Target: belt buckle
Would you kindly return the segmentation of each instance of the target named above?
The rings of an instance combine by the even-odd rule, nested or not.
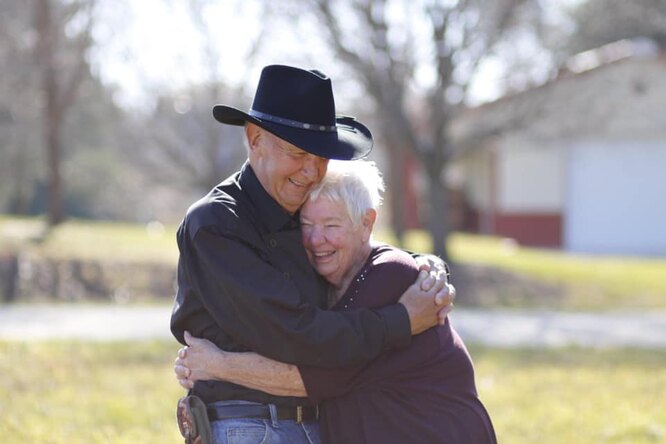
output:
[[[302,423],[303,417],[303,409],[300,405],[296,407],[296,423]]]

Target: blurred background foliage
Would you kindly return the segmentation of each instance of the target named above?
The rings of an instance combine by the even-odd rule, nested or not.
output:
[[[407,157],[417,160],[424,172],[418,211],[426,234],[421,249],[454,260],[465,254],[449,255],[447,238],[455,228],[448,215],[452,197],[442,177],[457,150],[449,129],[459,114],[482,103],[532,88],[555,78],[573,54],[623,39],[647,39],[662,50],[666,41],[666,1],[566,0],[547,2],[536,0],[385,0],[189,1],[153,0],[144,2],[88,0],[0,0],[0,63],[4,69],[0,81],[0,214],[41,217],[46,227],[35,240],[43,241],[67,218],[161,224],[171,233],[190,203],[240,166],[245,157],[240,129],[217,124],[209,115],[212,104],[222,102],[248,109],[260,68],[274,62],[318,67],[333,77],[339,111],[355,114],[370,123],[378,140],[376,155],[389,182],[386,230],[390,239],[400,244],[410,235],[405,220],[405,190],[410,187],[401,171]],[[5,234],[0,239],[7,246],[11,237]]]
[[[414,1],[358,0],[339,1],[291,0],[283,2],[190,0],[182,2],[152,0],[139,7],[129,1],[107,2],[96,0],[39,0],[24,2],[0,0],[0,61],[4,69],[0,84],[0,212],[16,214],[45,214],[52,225],[67,217],[168,222],[177,221],[190,201],[238,167],[244,157],[237,131],[219,126],[210,117],[210,106],[219,101],[247,108],[258,70],[266,64],[279,62],[321,67],[334,78],[341,109],[370,119],[389,161],[385,169],[394,194],[404,189],[393,165],[400,162],[402,149],[417,154],[428,171],[428,190],[439,199],[424,199],[433,205],[430,230],[441,238],[448,234],[445,215],[446,191],[439,179],[452,151],[445,127],[464,107],[536,85],[552,78],[568,55],[620,39],[642,36],[664,44],[664,3],[645,0],[632,2],[576,1],[543,2],[535,0]],[[398,239],[405,229],[400,217],[391,218]],[[391,212],[400,213],[402,199],[394,198]],[[178,23],[167,31],[160,24]],[[171,60],[157,62],[160,53]]]
[[[276,62],[318,68],[333,77],[338,111],[358,116],[372,127],[378,143],[374,154],[389,182],[387,221],[375,232],[379,239],[447,257],[458,265],[453,274],[461,305],[592,310],[663,309],[666,304],[666,261],[653,258],[573,255],[559,250],[527,248],[510,239],[459,233],[446,215],[455,198],[444,185],[444,172],[458,150],[449,130],[460,114],[486,103],[545,85],[567,70],[572,56],[618,41],[639,39],[663,54],[666,43],[666,1],[660,0],[114,0],[0,0],[0,299],[7,301],[144,301],[157,297],[161,303],[173,298],[176,259],[175,228],[189,205],[244,162],[240,130],[216,124],[209,113],[213,104],[222,102],[247,109],[262,66]],[[173,402],[183,393],[171,375],[176,344],[172,341],[120,343],[1,341],[0,442],[104,443],[178,441]],[[497,349],[468,344],[474,358],[479,392],[491,414],[502,443],[598,442],[635,443],[665,442],[664,350],[624,349]],[[403,165],[415,158],[424,172],[418,209],[405,205]],[[404,215],[414,211],[424,216],[419,230],[406,224]]]

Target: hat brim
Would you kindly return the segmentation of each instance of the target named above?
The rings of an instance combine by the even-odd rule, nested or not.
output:
[[[308,152],[327,159],[346,160],[361,159],[369,154],[373,146],[373,140],[370,130],[363,124],[350,117],[342,116],[336,118],[336,132],[327,132],[297,128],[263,120],[250,115],[236,108],[225,105],[214,105],[213,110],[213,116],[219,122],[232,125],[243,126],[247,121],[255,124],[284,140]]]

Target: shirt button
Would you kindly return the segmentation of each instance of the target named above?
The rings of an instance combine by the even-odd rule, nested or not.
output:
[[[288,272],[284,272],[283,275],[286,279],[289,279],[290,277],[290,273]]]
[[[275,248],[277,245],[277,240],[275,239],[270,239],[269,243],[271,247]]]

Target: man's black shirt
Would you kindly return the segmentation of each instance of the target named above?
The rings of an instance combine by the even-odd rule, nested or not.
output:
[[[327,283],[311,268],[302,244],[297,215],[292,216],[283,210],[261,185],[247,162],[241,170],[220,184],[190,208],[177,233],[180,255],[178,267],[178,290],[171,321],[172,334],[183,344],[183,331],[188,330],[195,336],[205,338],[227,351],[253,351],[273,359],[291,364],[330,367],[354,365],[369,361],[385,349],[408,344],[411,338],[409,321],[406,310],[399,304],[375,310],[365,309],[347,312],[326,311]],[[196,383],[193,392],[207,402],[235,399],[282,405],[294,405],[307,403],[302,398],[280,397],[222,381],[202,381]]]

